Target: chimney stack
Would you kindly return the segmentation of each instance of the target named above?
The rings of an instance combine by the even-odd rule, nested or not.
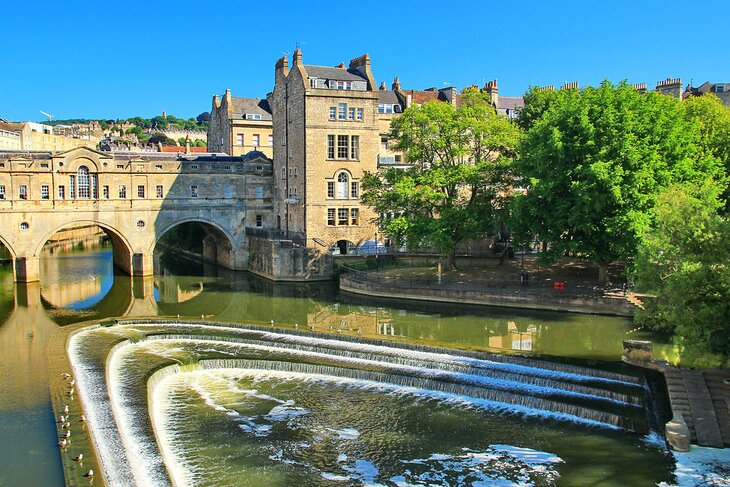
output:
[[[398,77],[396,76],[392,84],[392,90],[395,91],[401,90],[401,85]]]
[[[580,87],[579,86],[578,82],[566,82],[561,86],[561,90],[566,90],[577,89]]]
[[[302,64],[302,54],[301,49],[298,48],[294,51],[292,64],[294,65],[298,65]]]
[[[664,81],[660,81],[656,84],[655,91],[665,95],[670,96],[681,99],[682,85],[681,78],[668,78]]]
[[[380,91],[385,91],[387,90],[385,82],[383,82],[385,81],[381,82],[380,88],[379,86]]]
[[[490,96],[491,102],[495,105],[493,106],[498,106],[499,97],[498,90],[498,84],[496,79],[489,81],[485,84],[484,91]]]

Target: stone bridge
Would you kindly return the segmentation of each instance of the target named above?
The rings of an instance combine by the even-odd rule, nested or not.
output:
[[[79,148],[61,153],[38,152],[16,153],[0,153],[0,241],[11,254],[16,282],[32,282],[40,279],[39,256],[44,245],[58,230],[85,225],[97,225],[111,238],[114,264],[125,273],[134,276],[153,275],[153,250],[162,236],[177,225],[189,222],[198,222],[206,231],[203,247],[203,260],[234,270],[248,269],[249,259],[245,227],[270,228],[272,211],[272,162],[258,152],[239,157],[209,155],[196,157],[174,154],[150,153],[116,153],[100,152],[87,148]]]

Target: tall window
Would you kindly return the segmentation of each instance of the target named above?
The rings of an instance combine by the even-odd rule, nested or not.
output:
[[[358,121],[362,121],[363,120],[364,110],[363,108],[357,108],[357,119]]]
[[[327,182],[327,197],[330,198],[334,198],[335,194],[335,183],[334,181],[331,181]]]
[[[338,119],[340,120],[344,120],[346,119],[347,111],[347,104],[345,103],[341,103],[339,104],[338,105]]]
[[[352,182],[351,185],[351,198],[355,199],[359,198],[359,182]]]
[[[126,186],[124,185],[120,185],[119,188],[118,194],[120,199],[126,199],[127,196],[126,191]]]
[[[143,185],[138,185],[137,188],[137,194],[138,198],[144,198],[145,196],[145,186]]]
[[[352,137],[351,135],[350,154],[350,159],[353,160],[358,160],[359,158],[359,135],[353,135]]]
[[[255,189],[255,195],[257,199],[262,199],[263,197],[263,187],[261,186],[257,186]]]
[[[327,211],[327,225],[332,226],[334,226],[336,221],[335,220],[335,208],[328,208]]]
[[[348,186],[349,180],[348,176],[345,172],[341,172],[337,178],[337,199],[348,199]]]
[[[256,227],[262,227],[263,225],[263,215],[257,214],[256,217]]]
[[[77,172],[78,194],[78,198],[82,198],[86,199],[90,198],[90,182],[89,171],[86,166],[80,166]]]
[[[260,146],[260,135],[258,134],[253,134],[252,137],[252,142],[253,146],[258,147]]]
[[[236,137],[236,142],[238,146],[243,146],[244,144],[244,134],[237,134]]]
[[[327,138],[327,158],[330,159],[334,159],[335,157],[335,135],[328,135]]]
[[[356,110],[354,107],[350,107],[348,110],[348,120],[353,121],[355,120],[355,114]]]
[[[27,185],[20,185],[19,188],[19,198],[22,199],[27,199],[28,197]]]
[[[163,198],[163,186],[161,185],[157,185],[156,188],[156,197],[159,198]]]
[[[69,178],[69,196],[70,200],[75,198],[76,176],[72,174]]]
[[[273,147],[273,136],[274,135],[270,134],[268,136],[268,143],[269,147]]]
[[[49,198],[49,186],[47,185],[41,185],[41,199],[48,200]]]
[[[334,120],[336,119],[337,111],[337,107],[333,107],[335,106],[329,108],[329,118],[330,120]]]
[[[359,225],[359,209],[357,208],[350,208],[351,225]]]
[[[65,186],[61,185],[59,185],[58,188],[58,198],[61,200],[65,199]]]
[[[105,199],[109,199],[109,187],[108,185],[104,185],[102,188],[102,192],[104,200]]]
[[[197,198],[198,196],[198,185],[191,185],[190,188],[191,194],[190,192],[190,197],[193,198]]]
[[[388,136],[382,136],[380,137],[381,143],[381,149],[385,151],[388,150]]]
[[[337,135],[337,159],[347,159],[348,155],[348,135]]]
[[[5,185],[0,185],[0,199],[4,199],[6,198],[6,194]]]

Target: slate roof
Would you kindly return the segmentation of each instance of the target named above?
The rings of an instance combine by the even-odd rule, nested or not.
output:
[[[232,97],[233,110],[235,114],[260,114],[264,120],[271,120],[271,111],[267,99],[251,98]]]
[[[343,81],[367,81],[367,79],[353,71],[341,68],[309,65],[304,65],[305,70],[310,77],[314,77],[322,79],[329,79]]]
[[[516,97],[500,96],[498,102],[498,109],[520,109],[524,108],[524,97]]]
[[[379,97],[379,103],[390,104],[400,104],[400,101],[397,95],[394,91],[382,90],[378,91]]]

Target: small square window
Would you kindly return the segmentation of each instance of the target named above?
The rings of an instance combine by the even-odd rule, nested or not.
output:
[[[160,164],[156,164],[155,167],[156,170],[162,170],[162,165]]]

